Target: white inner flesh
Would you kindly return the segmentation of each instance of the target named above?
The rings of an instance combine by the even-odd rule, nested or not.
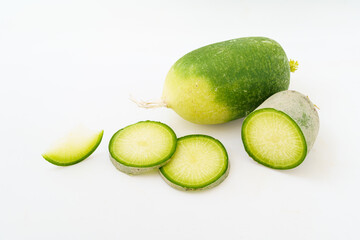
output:
[[[172,179],[181,184],[186,186],[201,185],[212,182],[217,178],[220,177],[226,166],[226,157],[222,148],[214,141],[208,138],[203,137],[195,137],[179,139],[176,151],[168,164],[163,167],[163,171]]]
[[[123,130],[117,135],[116,139],[113,143],[112,149],[117,158],[126,163],[132,165],[140,166],[145,165],[150,165],[158,162],[164,159],[171,152],[174,143],[173,136],[167,129],[162,126],[158,124],[152,123],[138,123]]]
[[[258,159],[268,164],[275,166],[285,166],[296,162],[300,159],[304,152],[304,142],[302,141],[302,137],[298,130],[292,121],[282,114],[276,112],[270,111],[268,112],[262,112],[255,115],[247,123],[245,135],[248,146],[254,156]]]

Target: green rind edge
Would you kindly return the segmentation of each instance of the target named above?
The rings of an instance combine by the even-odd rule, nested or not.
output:
[[[257,162],[263,165],[273,169],[285,170],[294,168],[300,165],[304,160],[307,154],[307,145],[304,134],[303,133],[301,129],[298,125],[289,115],[282,111],[277,110],[273,108],[264,108],[255,111],[248,115],[245,119],[242,126],[241,135],[243,144],[246,151],[251,158]],[[258,113],[262,112],[265,111],[273,111],[279,113],[283,115],[291,121],[299,133],[300,133],[302,141],[305,147],[303,151],[303,154],[299,160],[293,164],[283,167],[276,167],[269,164],[263,162],[259,159],[254,156],[251,151],[250,148],[247,143],[244,134],[245,136],[245,130],[244,130],[248,123],[248,122],[250,118]]]
[[[76,160],[72,162],[66,163],[64,163],[58,162],[52,159],[45,154],[42,154],[43,158],[49,162],[55,165],[60,166],[70,166],[78,163],[84,160],[90,156],[97,148],[101,142],[103,137],[104,130],[102,130],[98,137],[98,139],[96,143],[89,153],[85,155],[79,159]]]
[[[177,142],[177,138],[175,133],[172,128],[165,124],[164,123],[155,121],[148,120],[146,121],[141,121],[134,124],[129,125],[119,130],[114,134],[110,140],[108,148],[110,154],[112,158],[121,164],[126,167],[141,168],[151,168],[160,165],[166,161],[171,158],[171,157],[174,153],[176,149]],[[172,136],[173,141],[173,145],[171,150],[169,154],[162,159],[153,164],[143,165],[130,164],[125,162],[122,160],[114,156],[112,149],[111,151],[111,146],[115,140],[116,137],[118,133],[127,128],[140,123],[152,123],[160,125],[169,131]]]
[[[219,140],[207,135],[197,134],[191,134],[193,135],[188,135],[178,138],[178,141],[182,139],[196,137],[203,137],[208,138],[216,142],[224,152],[226,165],[223,171],[216,176],[211,182],[205,184],[199,185],[190,185],[192,186],[182,184],[171,178],[163,169],[163,167],[162,166],[159,170],[162,176],[166,178],[167,180],[175,185],[179,186],[181,190],[197,190],[206,189],[207,186],[209,186],[219,180],[224,174],[228,173],[229,165],[228,159],[228,155],[226,149],[222,143]],[[219,184],[221,183],[220,181]]]

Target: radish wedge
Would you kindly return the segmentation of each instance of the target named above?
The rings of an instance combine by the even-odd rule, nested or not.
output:
[[[103,135],[103,130],[99,131],[95,131],[82,127],[78,127],[73,130],[67,135],[57,141],[47,152],[42,155],[46,160],[53,164],[60,166],[67,166],[75,164],[85,159],[91,155],[95,151],[99,145],[102,139]]]
[[[301,164],[313,146],[319,130],[319,117],[314,105],[309,98],[298,92],[289,90],[276,93],[264,102],[244,120],[242,128],[242,138],[245,149],[250,156],[256,161],[268,167],[278,169],[291,169]]]
[[[142,121],[124,128],[115,133],[111,139],[109,145],[110,158],[115,167],[119,170],[128,174],[139,174],[150,171],[153,169],[157,169],[163,165],[166,164],[175,151],[177,140],[176,135],[170,127],[163,123],[151,121]]]
[[[216,186],[222,182],[227,177],[229,170],[228,156],[225,148],[221,143],[221,142],[209,136],[203,135],[190,135],[179,138],[178,141],[177,148],[170,162],[161,168],[160,169],[160,173],[164,180],[171,186],[180,190],[195,190],[208,189]]]

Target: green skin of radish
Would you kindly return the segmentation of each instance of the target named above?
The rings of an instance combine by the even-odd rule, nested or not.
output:
[[[290,80],[290,67],[288,59],[282,47],[276,41],[263,37],[245,37],[217,43],[206,46],[193,51],[180,58],[171,68],[166,78],[163,93],[162,100],[165,105],[172,109],[185,119],[191,122],[201,124],[216,124],[223,123],[246,116],[270,96],[277,92],[288,89]]]
[[[243,124],[242,131],[242,137],[245,149],[252,158],[256,161],[262,164],[272,168],[281,169],[290,169],[295,167],[301,164],[307,155],[310,151],[317,137],[319,130],[320,123],[318,114],[314,104],[310,100],[308,97],[296,91],[288,90],[277,93],[273,95],[261,104],[251,115],[256,114],[261,111],[268,109],[272,109],[286,114],[289,118],[293,120],[302,133],[305,140],[305,146],[303,157],[302,159],[295,163],[286,167],[275,167],[264,163],[261,159],[257,159],[251,152],[250,148],[246,144],[244,133],[244,127],[247,123],[247,119],[250,118],[250,115],[245,119]]]

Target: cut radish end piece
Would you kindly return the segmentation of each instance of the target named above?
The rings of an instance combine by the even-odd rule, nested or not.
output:
[[[229,168],[227,151],[221,143],[221,142],[209,136],[203,135],[189,135],[178,139],[178,142],[176,150],[170,162],[161,168],[160,171],[162,177],[172,187],[182,190],[195,190],[211,188],[221,183],[227,176]]]
[[[168,161],[175,151],[177,140],[175,133],[170,127],[163,123],[151,121],[142,121],[124,128],[115,133],[111,139],[109,145],[110,158],[115,167],[124,172],[130,174],[137,174],[149,171],[160,167]]]
[[[242,137],[245,149],[250,156],[256,161],[266,166],[277,169],[289,169],[298,166],[304,159],[307,153],[307,147],[304,135],[300,128],[293,119],[283,112],[270,108],[265,108],[263,109],[257,110],[250,114],[244,121],[242,129]]]
[[[42,155],[49,162],[59,166],[66,166],[75,164],[85,159],[91,155],[96,149],[99,145],[102,139],[103,135],[103,130],[99,131],[90,130],[84,127],[77,127],[68,134],[62,138],[57,141],[52,147]]]

